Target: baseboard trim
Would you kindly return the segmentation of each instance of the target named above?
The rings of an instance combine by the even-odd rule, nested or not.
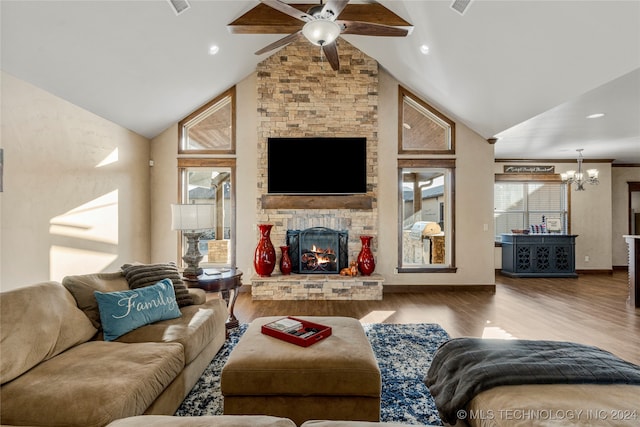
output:
[[[626,265],[620,265],[618,266],[613,266],[613,270],[616,271],[628,271],[628,266]]]
[[[383,294],[390,293],[423,293],[437,291],[474,291],[495,292],[496,287],[495,284],[479,285],[399,285],[383,284]]]
[[[613,269],[590,269],[588,270],[576,270],[576,273],[581,274],[589,274],[608,275],[612,275],[613,273]]]
[[[495,284],[481,285],[397,285],[383,284],[383,293],[421,293],[437,291],[472,291],[495,292],[496,287]],[[239,293],[251,293],[252,286],[243,284],[239,289]]]
[[[613,266],[611,270],[606,269],[602,269],[576,270],[577,275],[578,274],[589,274],[608,275],[612,275],[614,270],[615,271],[625,271],[628,269],[627,266]],[[495,269],[495,274],[497,275],[501,274],[501,269]]]

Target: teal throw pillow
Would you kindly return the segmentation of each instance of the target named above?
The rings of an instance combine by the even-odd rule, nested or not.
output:
[[[181,316],[171,279],[164,279],[154,285],[127,291],[119,291],[103,293],[98,291],[94,292],[98,304],[105,341],[112,341],[125,334],[142,326],[162,320],[173,319]]]

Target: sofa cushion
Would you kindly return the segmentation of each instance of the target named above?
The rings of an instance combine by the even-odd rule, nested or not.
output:
[[[204,304],[184,307],[180,309],[182,316],[171,320],[165,320],[138,328],[118,338],[118,342],[176,342],[184,345],[185,360],[187,364],[191,363],[212,340],[217,335],[225,336],[225,322],[228,315],[226,304],[223,299],[212,299]]]
[[[82,275],[68,276],[63,279],[62,284],[72,294],[76,301],[77,305],[91,321],[95,328],[101,329],[100,315],[97,301],[94,295],[94,291],[106,292],[121,291],[130,289],[123,273],[119,272],[113,273],[103,273]]]
[[[2,386],[0,396],[2,402],[1,423],[13,425],[85,427],[101,427],[116,419],[142,414],[184,368],[183,348],[180,344],[152,343],[125,344],[116,342],[91,341],[70,349],[33,368],[21,376]]]
[[[172,284],[169,279],[164,279],[154,285],[132,290],[103,293],[95,290],[94,294],[98,303],[105,341],[111,341],[135,329],[158,321],[176,318],[181,316],[176,300]]]
[[[143,426],[162,427],[296,427],[295,423],[288,419],[284,418],[260,415],[218,416],[187,416],[183,417],[154,415],[146,415],[144,416],[132,417],[112,422],[108,427],[139,427]]]
[[[207,294],[204,290],[197,288],[188,288],[188,291],[192,298],[195,305],[204,304],[207,300]]]
[[[3,350],[0,359],[0,383],[5,383],[17,377],[41,362],[51,358],[76,345],[89,340],[95,335],[96,329],[77,306],[72,296],[58,282],[47,282],[0,293],[0,340]],[[3,399],[3,411],[5,402]]]
[[[168,278],[173,284],[178,304],[181,307],[193,304],[194,302],[185,285],[181,275],[174,263],[158,263],[156,264],[126,264],[121,267],[130,288],[134,289],[147,286],[152,285],[163,279]]]

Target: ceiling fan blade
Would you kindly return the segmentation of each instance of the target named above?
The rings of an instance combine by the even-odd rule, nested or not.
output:
[[[255,55],[260,55],[268,52],[275,49],[286,45],[295,41],[302,36],[301,30],[291,34],[274,42],[255,52]]]
[[[335,41],[331,43],[323,46],[322,45],[322,49],[327,60],[330,64],[333,70],[335,71],[339,70],[339,59],[336,42]]]
[[[349,0],[328,0],[325,4],[322,10],[322,15],[325,16],[330,10],[332,15],[331,20],[336,20],[340,14],[342,12],[349,2]]]
[[[285,14],[304,22],[308,22],[314,19],[312,16],[306,13],[295,8],[294,7],[279,0],[259,0],[263,3]]]
[[[408,30],[403,28],[399,28],[380,24],[368,23],[369,22],[351,21],[340,20],[336,22],[343,28],[342,34],[350,34],[359,35],[376,36],[403,37],[408,35]]]

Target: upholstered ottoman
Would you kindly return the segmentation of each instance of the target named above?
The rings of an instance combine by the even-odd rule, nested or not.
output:
[[[283,316],[258,318],[253,321],[232,352],[221,373],[221,389],[224,399],[224,415],[253,414],[262,414],[289,418],[299,425],[305,421],[313,419],[378,421],[380,413],[381,378],[379,368],[371,347],[362,327],[358,320],[344,317],[317,317],[295,316],[332,327],[332,335],[308,347],[301,347],[261,333],[261,326]]]

